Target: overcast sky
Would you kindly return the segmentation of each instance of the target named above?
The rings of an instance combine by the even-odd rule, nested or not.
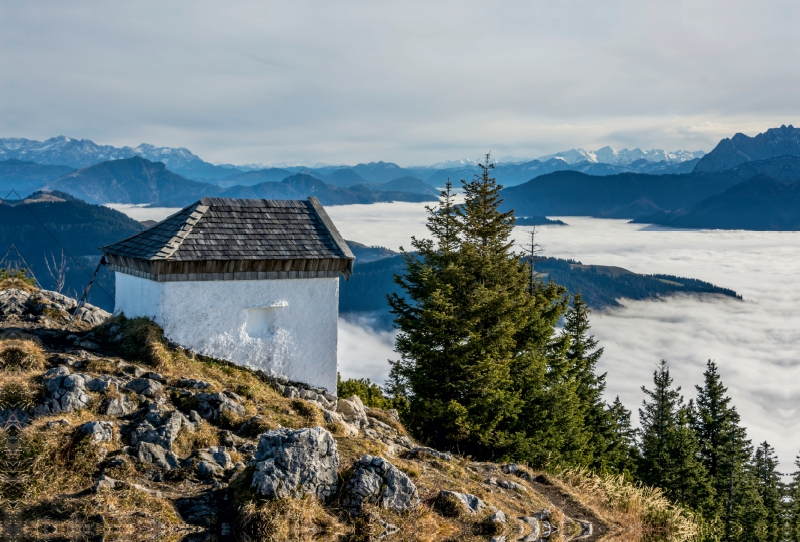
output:
[[[800,35],[796,30],[800,7],[797,1],[747,2],[716,1],[668,2],[617,1],[413,2],[197,1],[141,2],[4,0],[0,6],[0,136],[42,139],[61,134],[121,146],[145,142],[166,146],[185,146],[209,161],[239,163],[311,162],[350,163],[383,160],[407,165],[478,156],[490,149],[497,155],[536,156],[575,147],[594,149],[600,146],[708,150],[720,139],[740,131],[753,135],[771,126],[798,122]]]

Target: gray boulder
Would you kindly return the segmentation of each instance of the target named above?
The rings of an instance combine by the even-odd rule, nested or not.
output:
[[[36,416],[60,413],[67,413],[79,410],[87,407],[91,400],[91,396],[86,393],[86,383],[92,378],[79,373],[71,374],[65,365],[48,370],[43,376],[43,385],[45,393],[45,403],[36,407],[34,412]]]
[[[113,440],[113,426],[110,422],[100,421],[90,421],[79,426],[77,431],[79,435],[88,435],[93,442],[109,442]]]
[[[438,505],[442,509],[448,508],[445,503],[455,503],[464,511],[471,514],[476,514],[485,509],[487,504],[475,495],[445,490],[440,490],[437,500]]]
[[[135,446],[141,442],[151,443],[171,451],[174,443],[182,429],[193,431],[195,427],[183,414],[176,410],[162,412],[156,404],[150,404],[149,409],[144,418],[138,423],[133,424],[130,434],[131,445]]]
[[[219,421],[220,417],[223,412],[229,412],[239,416],[246,415],[246,409],[240,403],[241,399],[235,394],[226,391],[211,394],[207,393],[197,393],[195,396],[198,405],[196,410],[202,418],[214,422]]]
[[[419,506],[419,498],[417,488],[408,476],[384,458],[366,455],[354,464],[353,473],[344,491],[342,505],[355,513],[359,512],[365,503],[371,503],[396,512],[404,512]]]
[[[358,396],[354,395],[347,399],[338,399],[336,411],[342,415],[346,422],[354,425],[357,427],[366,427],[370,424],[366,413],[366,409],[361,400]]]
[[[101,407],[101,412],[108,416],[119,417],[126,416],[135,411],[138,404],[125,394],[121,394],[114,398],[110,398],[105,401]]]
[[[126,384],[124,388],[147,397],[155,397],[162,388],[162,386],[158,381],[147,378],[135,378]]]
[[[330,433],[322,427],[295,429],[281,428],[261,434],[253,462],[255,469],[252,479],[252,487],[262,496],[281,498],[311,495],[321,498],[327,497],[336,491],[337,473],[339,462],[336,442]]]
[[[177,456],[172,452],[156,444],[145,442],[139,442],[136,449],[138,459],[144,463],[153,464],[162,469],[168,470],[177,469],[180,465]]]

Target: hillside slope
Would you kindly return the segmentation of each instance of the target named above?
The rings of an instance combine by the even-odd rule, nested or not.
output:
[[[35,309],[43,304],[32,300],[38,293],[0,283],[0,417],[7,428],[0,435],[0,505],[4,511],[3,523],[20,539],[123,538],[130,540],[244,540],[484,540],[493,535],[523,539],[640,541],[644,533],[682,542],[697,531],[690,517],[653,490],[579,472],[541,473],[517,465],[481,463],[417,445],[407,434],[394,411],[365,408],[357,397],[346,399],[285,382],[217,360],[199,357],[168,345],[150,321],[115,318],[90,330],[68,331],[53,324],[65,320],[58,302],[49,302],[50,311]]]
[[[642,200],[661,209],[678,209],[692,205],[710,196],[721,192],[741,181],[739,177],[728,172],[673,175],[651,175],[628,173],[604,176],[595,176],[573,171],[562,171],[542,176],[520,185],[506,188],[502,191],[504,210],[514,209],[517,216],[611,216],[623,218],[636,218],[636,214],[624,214],[637,212],[641,206],[633,205]]]
[[[724,229],[741,229],[763,231],[800,231],[800,180],[789,183],[764,175],[760,175],[736,185],[722,193],[712,196],[693,206],[673,212],[662,212],[640,217],[633,221],[637,223],[649,223],[681,228]]]

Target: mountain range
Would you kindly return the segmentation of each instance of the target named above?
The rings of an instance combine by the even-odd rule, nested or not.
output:
[[[402,167],[390,162],[361,163],[354,166],[296,166],[259,168],[252,166],[215,165],[205,161],[185,148],[159,147],[144,143],[136,147],[118,147],[97,144],[90,140],[58,136],[42,142],[20,138],[0,138],[0,161],[12,159],[28,161],[43,165],[57,165],[78,169],[108,161],[138,157],[165,164],[167,169],[188,179],[216,184],[225,188],[237,185],[249,186],[266,182],[278,182],[293,174],[302,173],[319,179],[326,183],[345,188],[356,185],[383,184],[404,178],[439,187],[449,178],[457,185],[461,178],[470,179],[479,169],[475,161],[466,160],[454,161],[425,166]],[[562,170],[573,170],[595,175],[607,175],[625,172],[654,173],[682,173],[690,171],[703,152],[624,149],[618,152],[608,146],[596,151],[574,149],[531,160],[509,158],[496,164],[495,172],[499,181],[506,186],[519,184],[540,175]],[[0,171],[0,183],[8,180]],[[32,181],[27,186],[37,188]],[[404,187],[402,191],[414,191]]]
[[[800,230],[800,130],[788,125],[751,138],[740,134],[722,141],[714,150],[699,161],[691,173],[678,175],[647,175],[627,173],[608,176],[601,178],[572,171],[562,171],[540,176],[524,184],[507,188],[503,192],[505,209],[515,209],[517,214],[546,215],[585,215],[608,218],[634,218],[636,223],[654,223],[673,227],[769,230]]]
[[[303,174],[290,174],[279,182],[269,181],[247,186],[235,185],[226,188],[213,184],[189,180],[167,169],[165,164],[138,157],[112,160],[74,171],[46,183],[44,188],[69,194],[91,203],[100,204],[110,203],[143,204],[172,207],[182,207],[203,197],[253,198],[268,199],[304,199],[310,196],[317,196],[324,205],[367,203],[386,201],[437,201],[434,195],[393,190],[391,186],[376,189],[361,185],[343,188],[327,184],[316,178]]]

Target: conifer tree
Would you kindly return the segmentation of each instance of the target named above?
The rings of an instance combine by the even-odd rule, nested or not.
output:
[[[680,394],[680,387],[672,389],[672,380],[666,360],[662,359],[653,376],[654,389],[650,391],[642,385],[642,390],[649,399],[645,399],[639,412],[641,428],[641,457],[638,471],[640,479],[646,484],[662,487],[668,478],[669,456],[671,449],[671,441],[677,421],[677,414],[682,405],[683,398]]]
[[[792,478],[786,489],[785,510],[785,522],[786,526],[785,539],[789,542],[800,542],[800,455],[797,456],[794,464],[797,469],[792,475]]]
[[[708,479],[708,474],[701,461],[699,444],[689,424],[689,410],[683,403],[683,398],[680,394],[680,387],[674,389],[666,360],[662,360],[654,375],[654,387],[653,391],[642,388],[650,400],[643,403],[643,407],[640,411],[640,419],[642,426],[642,447],[639,473],[641,478],[645,483],[663,488],[672,499],[697,511],[703,512],[713,507],[714,490]]]
[[[575,388],[588,440],[586,454],[588,463],[594,468],[603,470],[606,462],[607,450],[614,446],[615,421],[607,411],[602,396],[605,386],[606,374],[596,375],[596,366],[603,353],[603,348],[599,348],[595,337],[589,334],[590,327],[589,320],[590,310],[580,294],[573,296],[573,302],[565,317],[564,330],[568,343],[566,357],[568,376],[575,381]]]
[[[716,364],[709,359],[704,376],[704,386],[696,386],[698,394],[692,410],[692,426],[700,446],[700,455],[716,494],[716,513],[722,521],[722,541],[745,540],[761,541],[767,539],[767,513],[759,493],[757,478],[752,461],[753,453],[751,442],[747,438],[746,431],[739,425],[740,417],[727,394],[727,389],[722,383]]]
[[[389,302],[400,332],[395,346],[402,359],[393,363],[391,378],[393,392],[405,392],[410,402],[406,421],[416,434],[434,445],[479,457],[518,456],[528,453],[532,438],[528,427],[520,434],[520,417],[528,404],[542,397],[549,353],[552,349],[554,327],[564,310],[563,289],[552,284],[533,295],[529,291],[529,274],[527,266],[511,249],[510,239],[514,221],[513,214],[499,212],[501,188],[490,175],[493,166],[486,157],[481,174],[470,182],[463,182],[465,204],[454,206],[450,184],[443,193],[438,207],[429,209],[428,228],[433,239],[411,239],[416,253],[404,253],[406,268],[403,276],[395,277],[406,295],[389,295]],[[534,423],[540,428],[543,424],[540,418]],[[520,384],[536,384],[524,389]]]
[[[766,511],[766,541],[771,542],[782,542],[784,534],[784,524],[785,520],[784,513],[783,495],[784,491],[780,473],[776,471],[778,462],[773,448],[765,441],[758,446],[755,454],[753,468],[762,502]]]
[[[602,464],[598,466],[599,470],[630,476],[634,476],[639,458],[639,454],[636,439],[637,431],[631,427],[631,412],[622,403],[618,395],[606,411],[606,417],[609,421],[611,429],[602,460]]]

